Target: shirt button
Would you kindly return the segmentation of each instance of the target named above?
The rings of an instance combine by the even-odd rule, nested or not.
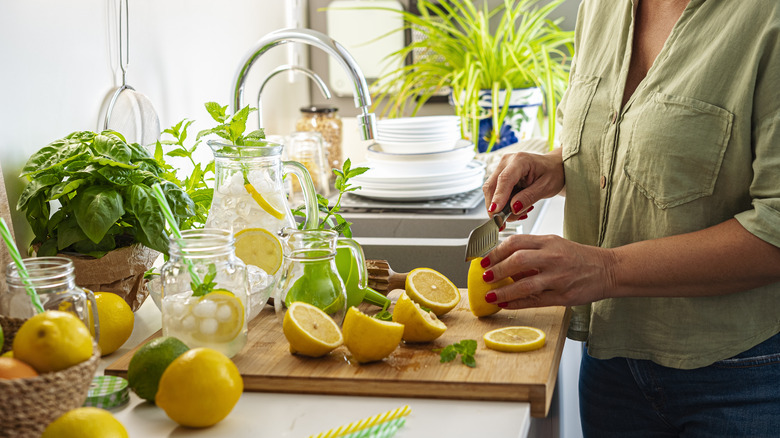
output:
[[[611,119],[611,123],[614,124],[616,123],[618,117],[618,113],[617,111],[613,111],[612,117]]]
[[[600,178],[600,188],[603,189],[605,188],[606,184],[606,177],[602,175]]]

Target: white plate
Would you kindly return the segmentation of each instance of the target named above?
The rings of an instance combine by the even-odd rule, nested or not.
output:
[[[421,126],[431,128],[442,126],[458,125],[461,119],[457,116],[424,116],[420,117],[407,117],[378,120],[377,125],[380,129],[383,127],[401,129],[405,128],[420,129]]]
[[[397,142],[382,140],[378,140],[382,152],[401,154],[411,154],[437,152],[447,151],[455,149],[458,139],[457,137],[453,139],[447,139],[435,141],[419,141]]]
[[[355,184],[365,189],[376,190],[425,190],[438,189],[456,186],[469,182],[476,179],[484,182],[485,170],[479,168],[477,172],[467,170],[462,172],[457,173],[447,178],[437,178],[419,182],[412,182],[405,178],[401,177],[389,182],[384,182],[380,183],[371,181],[353,180]]]
[[[366,157],[371,167],[380,169],[384,172],[407,176],[412,175],[421,175],[451,171],[456,171],[464,169],[476,154],[470,142],[466,141],[464,145],[452,150],[428,153],[404,154],[389,153],[378,151],[375,145],[369,146]]]
[[[371,184],[375,183],[380,184],[392,184],[401,181],[410,184],[422,184],[440,181],[448,181],[462,177],[470,177],[479,174],[485,174],[486,164],[477,160],[473,160],[467,164],[466,168],[457,171],[449,170],[442,172],[425,174],[413,176],[403,176],[396,173],[383,171],[384,169],[372,168],[370,163],[361,163],[357,165],[371,168],[366,172],[353,178],[353,181],[357,184],[361,184],[366,183]]]
[[[450,197],[465,192],[471,191],[481,187],[483,183],[482,178],[473,178],[461,184],[438,189],[406,190],[399,190],[362,189],[352,192],[356,195],[374,199],[393,201],[405,201],[428,200],[440,199]]]

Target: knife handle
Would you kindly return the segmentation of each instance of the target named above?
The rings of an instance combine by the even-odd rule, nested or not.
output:
[[[493,216],[493,220],[500,229],[505,223],[507,219],[512,213],[511,203],[511,199],[524,188],[518,184],[520,184],[519,182],[513,189],[507,202],[504,208],[500,212]]]

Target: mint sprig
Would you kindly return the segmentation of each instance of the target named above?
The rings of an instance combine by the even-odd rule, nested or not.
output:
[[[457,356],[459,353],[461,356],[461,362],[465,365],[475,369],[476,363],[474,356],[476,352],[477,344],[475,340],[469,339],[454,343],[443,348],[433,349],[432,351],[440,353],[440,363],[452,362]]]
[[[204,277],[201,284],[196,284],[193,282],[191,282],[191,286],[193,291],[193,296],[197,297],[205,295],[213,291],[216,286],[216,282],[214,282],[216,275],[216,267],[214,263],[210,263],[208,267],[208,272]]]
[[[389,306],[390,302],[388,299],[383,306],[382,310],[373,316],[373,318],[383,321],[392,321],[392,313],[387,310]]]

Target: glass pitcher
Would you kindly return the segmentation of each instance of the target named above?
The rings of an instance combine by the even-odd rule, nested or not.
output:
[[[215,183],[212,203],[205,227],[223,229],[233,232],[236,240],[235,247],[236,255],[248,265],[256,265],[272,277],[274,284],[279,280],[283,254],[278,232],[286,227],[295,227],[295,221],[288,205],[283,180],[285,171],[295,175],[303,189],[306,219],[304,229],[316,228],[318,224],[318,208],[312,180],[304,165],[293,161],[282,161],[282,144],[267,142],[261,146],[241,146],[224,144],[217,141],[208,141],[215,158]]]
[[[31,285],[37,293],[44,310],[56,310],[65,311],[75,314],[91,331],[97,341],[99,338],[99,322],[97,316],[97,307],[94,295],[92,291],[77,286],[75,282],[75,269],[72,261],[64,257],[32,257],[23,260]],[[27,293],[25,283],[19,274],[18,267],[13,263],[9,263],[6,269],[6,280],[8,291],[0,294],[0,314],[11,317],[24,319],[32,317],[37,313]]]
[[[340,238],[337,232],[330,230],[299,230],[287,228],[282,231],[281,235],[285,242],[284,262],[280,281],[275,291],[274,305],[277,316],[281,321],[285,308],[297,301],[304,301],[321,309],[333,317],[340,325],[347,310],[347,293],[345,285],[339,273],[335,262],[336,250],[342,247],[349,248],[357,261],[358,271],[358,280],[362,288],[367,287],[367,277],[363,252],[357,241],[346,238]]]

